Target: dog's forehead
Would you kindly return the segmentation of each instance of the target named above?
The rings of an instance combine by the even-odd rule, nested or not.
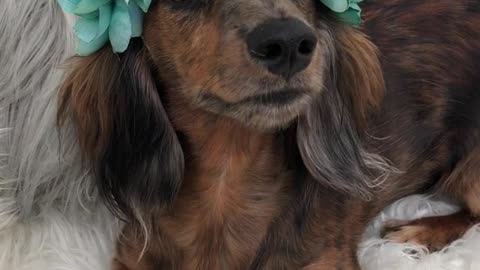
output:
[[[276,2],[281,2],[282,0],[277,1],[278,0],[216,0],[222,3],[227,8],[238,8],[244,6],[255,6],[260,7],[264,6],[269,6],[273,7],[275,3]]]
[[[307,5],[316,0],[187,0],[189,1],[169,2],[164,2],[160,1],[160,5],[168,7],[175,14],[183,16],[187,14],[193,15],[198,14],[207,14],[209,15],[201,18],[214,18],[221,15],[223,22],[231,22],[235,24],[241,22],[242,24],[251,21],[256,22],[270,18],[295,17],[304,17],[305,13],[305,7],[314,5]],[[190,19],[198,19],[198,16],[189,16]]]
[[[303,20],[305,16],[300,7],[310,0],[213,0],[217,1],[220,12],[225,22],[230,22],[234,24],[250,24],[255,25],[265,20],[272,18],[276,18],[295,17],[301,20]]]
[[[293,7],[301,3],[310,0],[212,0],[212,3],[217,3],[221,4],[221,5],[224,10],[251,10],[252,12],[256,12],[266,10],[275,10],[281,8]]]

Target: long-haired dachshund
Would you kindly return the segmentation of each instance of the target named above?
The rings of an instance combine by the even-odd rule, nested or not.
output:
[[[317,0],[157,0],[147,15],[143,38],[133,41],[126,52],[118,55],[106,48],[91,56],[79,58],[61,90],[59,120],[73,119],[86,162],[96,173],[100,191],[113,210],[128,221],[118,245],[114,268],[123,270],[264,269],[302,269],[307,270],[360,269],[356,257],[357,244],[368,222],[387,204],[409,194],[431,190],[445,192],[461,202],[466,210],[455,215],[420,220],[387,228],[384,235],[392,239],[441,246],[458,237],[480,216],[480,2],[476,0],[409,0],[365,1],[362,27],[357,28],[344,24]]]

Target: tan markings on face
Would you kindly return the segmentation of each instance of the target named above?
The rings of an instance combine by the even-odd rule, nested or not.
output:
[[[164,73],[175,72],[181,82],[180,88],[189,89],[183,93],[191,97],[195,96],[205,83],[211,78],[216,75],[215,70],[220,36],[218,30],[218,26],[213,17],[207,19],[205,15],[197,15],[195,20],[188,19],[188,15],[176,13],[159,4],[152,13],[156,16],[150,16],[145,32],[145,38],[153,55],[154,60],[163,63],[159,67],[160,76]]]

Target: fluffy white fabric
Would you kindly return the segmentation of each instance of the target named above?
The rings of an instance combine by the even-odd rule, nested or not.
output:
[[[120,225],[98,200],[88,172],[82,170],[74,132],[71,127],[61,131],[56,130],[55,122],[57,86],[64,76],[61,63],[73,53],[72,19],[67,20],[58,8],[55,0],[1,0],[0,5],[0,270],[109,270],[115,241]],[[383,221],[389,219],[409,219],[422,216],[452,212],[456,208],[450,204],[420,196],[414,196],[398,202],[386,210],[369,228],[365,235],[365,240],[359,252],[362,264],[366,270],[423,270],[440,269],[457,270],[480,269],[480,256],[474,254],[480,249],[480,228],[472,229],[465,238],[456,242],[450,247],[439,253],[429,255],[421,248],[385,242],[378,238],[379,230]]]
[[[480,269],[480,257],[478,253],[480,249],[480,226],[476,226],[466,233],[464,237],[456,241],[449,246],[438,252],[430,254],[424,247],[395,243],[383,240],[379,236],[382,225],[385,221],[394,219],[407,220],[430,216],[435,216],[449,214],[454,212],[459,209],[453,203],[443,199],[426,196],[417,195],[405,198],[395,203],[384,210],[370,226],[365,233],[365,239],[359,251],[359,257],[362,265],[365,270],[475,270]]]

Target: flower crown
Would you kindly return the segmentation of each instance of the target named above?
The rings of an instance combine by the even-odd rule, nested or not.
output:
[[[150,7],[152,0],[57,0],[64,12],[76,15],[78,19],[74,28],[77,40],[76,52],[82,56],[87,56],[99,50],[109,42],[114,52],[119,53],[125,52],[129,45],[131,38],[142,36],[143,26],[143,17]],[[360,24],[361,20],[361,10],[358,4],[361,0],[318,0],[331,10],[343,21],[348,24],[356,26]]]
[[[78,19],[74,28],[77,39],[77,45],[76,50],[79,55],[84,56],[89,55],[97,51],[110,42],[114,52],[119,53],[124,52],[128,47],[131,38],[141,36],[143,28],[143,19],[144,15],[148,10],[152,0],[58,0],[59,4],[66,13],[71,13],[77,15]]]

